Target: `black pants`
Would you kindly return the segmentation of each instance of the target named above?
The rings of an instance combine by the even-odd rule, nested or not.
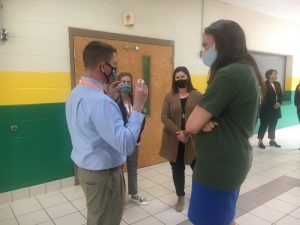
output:
[[[185,144],[181,142],[179,142],[177,157],[177,158],[176,162],[170,162],[172,169],[173,180],[175,187],[177,196],[185,196],[184,185],[185,187],[185,173],[184,154]],[[193,170],[195,162],[195,160],[193,160],[193,161],[190,166],[191,166],[192,170]]]
[[[275,132],[278,119],[276,118],[272,119],[260,119],[260,124],[258,134],[258,139],[263,139],[266,131],[268,127],[268,138],[271,139],[275,139]]]
[[[300,109],[298,105],[297,107],[297,113],[299,122],[300,124]]]

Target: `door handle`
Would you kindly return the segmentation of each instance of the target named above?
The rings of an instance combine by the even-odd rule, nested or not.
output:
[[[12,125],[10,128],[11,131],[13,132],[17,131],[18,128],[17,125]]]

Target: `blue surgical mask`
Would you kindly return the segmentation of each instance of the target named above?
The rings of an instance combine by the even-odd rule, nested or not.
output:
[[[132,88],[131,84],[127,83],[122,83],[121,86],[120,90],[122,93],[126,93],[126,94],[130,93]]]
[[[217,58],[217,56],[218,54],[214,44],[213,46],[208,49],[208,51],[204,52],[203,53],[202,59],[204,64],[209,67],[212,65]]]

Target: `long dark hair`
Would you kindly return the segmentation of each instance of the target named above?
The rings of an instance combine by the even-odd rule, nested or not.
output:
[[[128,76],[130,78],[132,87],[130,92],[129,95],[130,101],[133,106],[133,103],[133,80],[132,75],[128,72],[120,72],[117,77],[117,80],[120,81],[121,81],[122,78],[126,76]],[[121,94],[120,94],[118,99],[116,100],[123,103],[123,98],[122,100]]]
[[[183,66],[180,66],[174,69],[176,70],[173,71],[172,80],[172,92],[174,93],[178,93],[178,89],[175,84],[175,77],[176,73],[181,72],[183,72],[187,77],[188,82],[187,87],[187,91],[189,92],[193,90],[195,90],[195,88],[194,88],[192,83],[190,74],[187,68]]]
[[[205,28],[204,33],[205,34],[213,36],[215,42],[215,46],[217,51],[217,58],[211,66],[209,74],[209,82],[213,79],[217,71],[221,68],[233,63],[237,62],[251,65],[256,73],[256,76],[260,86],[262,95],[264,95],[265,91],[265,87],[264,83],[263,78],[253,57],[249,53],[247,49],[246,42],[246,38],[243,30],[238,23],[230,20],[218,20],[210,25],[209,27]]]
[[[278,72],[278,71],[274,69],[270,69],[266,71],[265,76],[266,79],[269,80],[269,78],[273,72],[279,73]]]

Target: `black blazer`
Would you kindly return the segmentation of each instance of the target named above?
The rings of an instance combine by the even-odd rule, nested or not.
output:
[[[276,81],[273,82],[275,87],[275,91],[271,84],[267,79],[265,82],[266,90],[266,94],[262,102],[260,112],[260,118],[263,119],[276,119],[281,118],[281,112],[280,107],[276,109],[275,110],[273,106],[277,103],[275,102],[282,104],[282,92],[280,83]]]
[[[117,103],[121,111],[124,123],[124,125],[126,125],[128,121],[126,109],[124,104],[122,103],[124,102],[118,101]],[[141,134],[144,129],[146,119],[144,118],[140,131],[139,136],[137,140],[137,143],[139,143],[141,138]]]
[[[300,83],[299,85],[297,85],[295,92],[294,102],[295,106],[300,107],[300,90],[297,89],[300,87]]]

